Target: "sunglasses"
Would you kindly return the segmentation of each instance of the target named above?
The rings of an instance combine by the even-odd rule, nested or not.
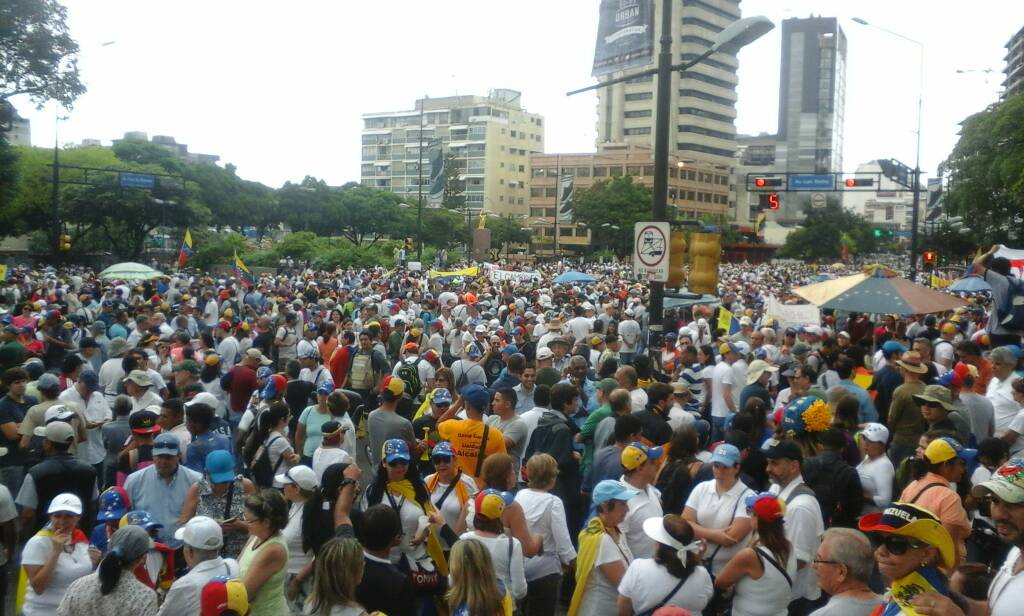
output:
[[[452,463],[452,457],[448,456],[438,455],[440,456],[435,456],[430,459],[436,464],[439,463]]]
[[[888,552],[894,555],[901,556],[911,549],[917,549],[927,547],[926,544],[904,537],[898,535],[886,534],[872,533],[868,535],[872,545],[876,549],[884,545]]]

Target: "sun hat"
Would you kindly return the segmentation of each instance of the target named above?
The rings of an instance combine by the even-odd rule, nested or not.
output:
[[[927,385],[921,394],[916,394],[912,396],[914,401],[919,404],[930,403],[941,406],[948,411],[955,410],[950,389],[941,385]]]
[[[687,561],[687,553],[698,553],[701,548],[701,543],[696,538],[688,544],[684,544],[670,534],[665,527],[665,517],[652,517],[645,520],[642,525],[643,532],[651,539],[658,543],[675,549],[677,557],[684,563]]]
[[[920,354],[915,351],[908,351],[902,354],[901,359],[895,361],[895,363],[906,370],[913,373],[920,374],[925,374],[928,372],[928,368],[922,362]]]
[[[750,385],[754,383],[766,372],[772,373],[778,371],[778,368],[761,359],[757,359],[748,365],[746,377],[746,384]]]
[[[952,569],[955,565],[955,555],[953,541],[949,533],[932,513],[911,503],[894,502],[883,511],[864,515],[858,522],[858,528],[865,533],[873,532],[898,535],[916,539],[926,544],[936,548],[939,552],[943,568]]]

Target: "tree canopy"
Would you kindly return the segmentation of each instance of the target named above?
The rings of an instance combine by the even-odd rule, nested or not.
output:
[[[48,100],[55,100],[67,108],[71,108],[75,100],[87,90],[80,79],[77,63],[78,45],[71,36],[67,23],[67,9],[55,0],[4,0],[0,5],[0,99],[18,95],[26,95],[35,103],[40,106]]]
[[[805,218],[800,228],[789,234],[780,253],[783,257],[813,260],[831,260],[840,258],[845,248],[849,255],[872,253],[878,251],[878,241],[874,236],[874,228],[860,216],[841,207],[837,199],[829,197],[824,208],[817,209],[810,206],[810,200],[807,196],[802,204]]]
[[[635,222],[650,220],[652,196],[650,188],[634,182],[632,177],[627,175],[613,178],[595,183],[589,188],[576,191],[573,202],[573,218],[575,222],[584,224],[591,230],[594,250],[610,250],[622,257],[631,250]]]

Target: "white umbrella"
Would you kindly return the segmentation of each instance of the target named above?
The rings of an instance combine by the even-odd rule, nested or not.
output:
[[[108,280],[146,280],[156,278],[165,275],[163,273],[148,266],[139,263],[131,262],[123,262],[111,266],[99,273],[98,278]]]

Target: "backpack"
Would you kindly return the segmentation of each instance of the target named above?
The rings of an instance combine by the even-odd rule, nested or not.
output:
[[[271,445],[275,442],[284,437],[277,435],[266,443],[264,446],[259,447],[249,465],[250,477],[257,486],[263,488],[269,488],[273,486],[274,478],[284,458],[284,454],[280,456],[276,463],[272,466],[270,462],[269,454]]]
[[[371,389],[373,385],[373,378],[372,355],[365,353],[357,352],[352,357],[352,363],[349,372],[349,384],[352,389],[363,390]]]
[[[1008,286],[1008,291],[1006,299],[1004,303],[1000,308],[999,313],[1001,317],[1000,325],[1008,330],[1017,332],[1024,331],[1024,281],[1016,279],[1012,276],[1007,276]]]
[[[405,384],[406,392],[414,399],[420,394],[422,387],[422,383],[419,375],[418,368],[419,363],[424,360],[418,357],[411,363],[407,360],[403,360],[400,364],[397,370],[397,375]]]

